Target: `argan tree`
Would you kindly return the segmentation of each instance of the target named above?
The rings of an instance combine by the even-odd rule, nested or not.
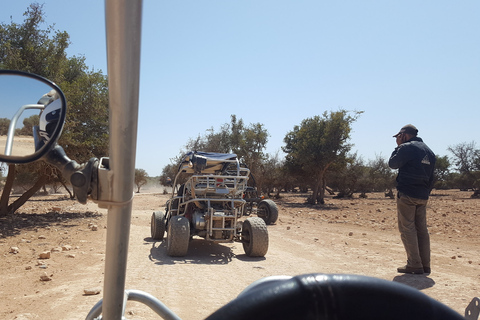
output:
[[[0,68],[18,70],[34,73],[47,78],[58,84],[66,96],[68,103],[66,122],[59,144],[63,146],[68,156],[80,163],[87,161],[90,157],[99,157],[107,155],[108,149],[108,95],[107,78],[99,71],[89,70],[85,64],[85,57],[67,57],[66,51],[70,42],[68,32],[55,30],[53,26],[43,27],[45,23],[43,5],[34,3],[29,6],[24,14],[25,20],[20,24],[12,21],[8,24],[0,22]],[[0,216],[13,212],[23,204],[29,197],[22,197],[16,200],[15,206],[9,205],[9,196],[15,177],[15,165],[9,165],[8,173],[0,202]],[[31,196],[55,176],[42,177],[45,175],[52,175],[55,170],[42,170],[41,174],[36,181],[32,181],[32,186],[25,194]],[[6,126],[6,120],[0,119],[0,130]],[[38,164],[27,164],[21,166],[35,166]]]
[[[303,176],[309,183],[312,187],[313,191],[312,195],[308,200],[309,204],[324,203],[324,199],[326,184],[325,175],[328,169],[336,162],[343,162],[352,146],[348,141],[350,139],[351,125],[359,116],[363,112],[354,112],[352,116],[349,111],[342,110],[328,113],[324,112],[322,116],[316,116],[303,120],[300,125],[295,126],[284,138],[285,146],[281,148],[286,154],[285,163],[288,169],[295,174]]]
[[[143,169],[135,169],[134,182],[137,188],[137,193],[141,193],[140,192],[141,187],[148,183],[148,173]]]

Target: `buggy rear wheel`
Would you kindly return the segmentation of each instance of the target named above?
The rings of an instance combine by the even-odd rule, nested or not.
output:
[[[163,240],[166,227],[165,224],[165,213],[162,211],[157,211],[152,213],[151,220],[151,237],[156,240]]]
[[[242,226],[242,242],[244,250],[247,256],[254,257],[263,257],[267,252],[269,243],[267,226],[264,220],[258,217],[250,217],[245,220]]]
[[[257,209],[257,215],[263,219],[267,225],[269,225],[273,224],[277,221],[278,217],[278,208],[274,201],[267,199],[268,200],[263,200],[258,204]]]
[[[167,238],[167,255],[175,257],[185,256],[187,253],[189,244],[190,236],[190,227],[188,219],[182,216],[172,216],[169,221],[168,225]]]

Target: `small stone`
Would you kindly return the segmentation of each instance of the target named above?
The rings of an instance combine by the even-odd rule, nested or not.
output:
[[[62,250],[65,251],[70,251],[72,248],[72,246],[68,245],[64,245],[63,247],[62,245]]]
[[[32,268],[32,266],[29,266],[25,267],[25,270],[31,270]]]
[[[45,272],[40,276],[40,280],[43,281],[48,281],[52,280],[51,276],[48,276],[46,272]]]
[[[75,258],[75,254],[69,254],[68,253],[67,258]]]
[[[349,234],[349,236],[353,236],[353,232],[349,232],[348,236]]]
[[[10,247],[10,253],[16,254],[19,253],[19,248],[17,247]]]
[[[95,295],[100,294],[101,290],[101,288],[97,287],[93,288],[84,289],[84,294],[87,295]]]
[[[59,247],[55,247],[51,249],[51,252],[61,252],[62,250],[63,249]]]
[[[46,239],[46,236],[42,235],[38,236],[38,239]]]
[[[50,251],[46,251],[39,254],[39,259],[50,259],[51,257],[51,253]]]
[[[92,231],[97,231],[98,230],[98,226],[96,225],[92,225],[91,228]]]

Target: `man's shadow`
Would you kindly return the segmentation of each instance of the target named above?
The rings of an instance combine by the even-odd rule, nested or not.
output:
[[[393,281],[396,282],[402,283],[417,289],[421,290],[433,287],[435,285],[435,281],[425,275],[405,274],[401,275],[400,275],[393,278]]]

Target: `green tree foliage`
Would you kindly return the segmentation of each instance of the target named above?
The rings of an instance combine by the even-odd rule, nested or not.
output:
[[[449,182],[450,170],[451,164],[448,157],[446,156],[437,156],[436,158],[435,171],[435,178],[436,180],[434,186],[437,189],[448,189],[449,187]]]
[[[215,132],[214,128],[207,129],[205,135],[198,135],[196,139],[190,139],[185,146],[185,150],[190,151],[202,151],[222,153],[230,153],[230,138],[229,125],[224,123],[221,127],[219,132]]]
[[[22,135],[33,136],[33,127],[39,124],[39,115],[33,115],[29,117],[24,119],[23,122],[23,127],[19,129],[17,134]]]
[[[0,118],[0,135],[7,135],[9,126],[10,124],[10,119],[4,118]]]
[[[276,191],[275,197],[278,198],[280,197],[280,191],[291,188],[293,182],[290,176],[285,172],[284,167],[284,162],[280,158],[278,152],[276,154],[272,155],[267,154],[265,159],[260,167],[261,171],[260,175],[262,178],[262,189],[258,190],[261,191],[265,194],[270,197],[270,192]]]
[[[67,155],[78,162],[85,162],[94,157],[99,158],[108,154],[109,139],[108,108],[108,85],[106,77],[99,72],[96,72],[83,70],[83,72],[74,72],[78,75],[70,81],[62,83],[62,90],[66,95],[68,102],[66,121],[62,135],[58,143],[64,148]]]
[[[141,193],[140,192],[141,187],[147,184],[149,176],[148,176],[147,172],[143,169],[135,169],[134,182],[137,188],[137,193]]]
[[[0,23],[0,66],[5,69],[21,70],[41,75],[59,84],[63,79],[63,70],[66,60],[66,50],[69,44],[69,36],[67,32],[63,31],[54,30],[53,26],[49,26],[45,29],[39,28],[44,22],[43,4],[34,3],[29,6],[24,14],[25,18],[23,24],[18,24],[13,21],[9,24]]]
[[[169,164],[165,166],[162,170],[162,174],[160,175],[159,180],[160,184],[164,186],[173,186],[174,180],[177,174],[178,166],[175,161],[175,164]],[[184,182],[185,181],[178,181],[175,183],[180,184]]]
[[[309,182],[313,189],[312,197],[309,199],[309,203],[324,203],[324,196],[326,184],[325,175],[330,166],[336,162],[343,162],[351,148],[351,144],[347,143],[350,138],[351,125],[358,117],[363,112],[354,112],[353,116],[347,110],[340,110],[335,112],[325,113],[321,116],[317,116],[303,120],[301,124],[288,133],[284,139],[285,145],[282,149],[286,154],[286,165],[291,172],[302,176]]]
[[[367,165],[368,169],[368,179],[370,182],[370,186],[369,190],[375,192],[391,191],[395,188],[395,183],[396,172],[390,168],[388,164],[388,160],[380,156],[376,156],[375,160],[370,160]]]
[[[256,123],[245,126],[243,121],[241,118],[237,120],[236,115],[231,115],[230,130],[230,150],[237,155],[247,166],[256,180],[257,186],[261,191],[263,189],[265,174],[265,168],[263,168],[266,158],[266,154],[264,150],[268,141],[269,134],[262,123]]]
[[[207,129],[204,135],[199,135],[194,139],[190,139],[182,149],[177,157],[171,159],[172,163],[163,168],[162,174],[160,178],[160,182],[165,185],[167,176],[173,180],[177,174],[177,169],[183,155],[189,151],[198,151],[228,153],[235,153],[242,162],[248,166],[255,178],[258,186],[261,188],[265,171],[263,166],[267,156],[264,151],[268,140],[268,133],[263,124],[257,123],[246,126],[242,119],[237,119],[236,115],[231,115],[231,122],[223,124],[217,133],[213,128]],[[185,176],[180,176],[177,180],[176,184],[182,184],[185,180]]]
[[[338,192],[336,197],[353,197],[353,193],[360,193],[360,197],[367,198],[367,193],[374,192],[385,192],[386,195],[393,195],[393,189],[395,186],[395,172],[389,168],[387,160],[381,156],[377,156],[375,160],[369,160],[366,164],[363,159],[356,154],[347,157],[345,162],[339,167],[337,162],[333,165],[327,174],[328,186]]]
[[[466,142],[455,145],[447,148],[454,155],[453,161],[459,174],[456,178],[456,182],[460,189],[471,189],[476,190],[480,189],[480,150],[476,148],[475,142],[465,143]],[[478,195],[478,192],[474,193]]]
[[[99,71],[89,70],[85,64],[85,57],[67,57],[66,50],[70,42],[68,32],[56,30],[52,26],[42,27],[45,23],[43,5],[34,3],[29,6],[24,14],[25,19],[23,23],[19,24],[12,21],[8,24],[0,23],[0,68],[19,70],[34,73],[47,78],[57,83],[64,93],[68,103],[67,114],[63,134],[59,142],[64,148],[69,157],[81,163],[92,157],[101,157],[107,155],[108,149],[108,95],[107,78]],[[10,212],[7,208],[9,190],[5,186],[0,203],[0,215]],[[55,174],[53,168],[39,171],[50,176],[41,179],[55,183],[62,182],[60,177]],[[0,132],[5,127],[6,121],[0,119]],[[21,166],[32,166],[25,171],[35,170],[36,163]],[[31,185],[39,185],[32,180]],[[12,186],[11,182],[5,185]]]
[[[371,186],[368,180],[368,168],[366,167],[362,158],[357,156],[357,154],[349,155],[343,159],[339,159],[339,161],[332,164],[326,174],[326,180],[328,180],[328,186],[339,193],[335,196],[339,198],[348,197],[353,197],[353,192],[360,192],[364,194],[369,191]]]

